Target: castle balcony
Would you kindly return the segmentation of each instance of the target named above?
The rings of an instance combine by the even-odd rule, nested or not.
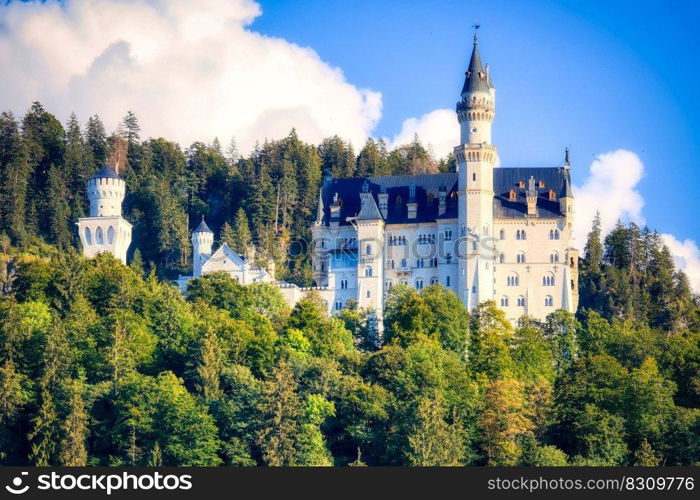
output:
[[[400,274],[409,274],[409,276],[412,272],[412,268],[409,266],[397,266],[395,269],[396,272]]]

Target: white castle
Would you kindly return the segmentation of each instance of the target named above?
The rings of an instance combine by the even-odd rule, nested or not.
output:
[[[124,180],[110,166],[105,166],[91,177],[87,182],[87,193],[90,204],[89,217],[80,218],[78,222],[79,234],[82,244],[84,256],[92,257],[101,252],[110,252],[125,265],[127,252],[130,245],[132,236],[132,225],[122,217],[122,203],[125,196],[126,185]]]
[[[491,128],[495,115],[495,90],[487,67],[482,66],[476,37],[460,100],[456,107],[462,142],[454,150],[458,166],[458,173],[342,179],[326,178],[321,190],[316,220],[311,228],[313,235],[313,276],[331,310],[340,310],[353,298],[360,307],[374,309],[381,319],[386,292],[399,282],[420,289],[437,282],[454,291],[471,311],[484,301],[494,300],[513,323],[524,315],[542,319],[558,308],[574,312],[578,303],[578,252],[573,243],[574,200],[571,189],[568,148],[563,165],[549,168],[496,168],[497,150],[491,142]]]
[[[305,289],[283,282],[276,282],[291,307],[310,290],[318,291],[331,313],[342,310],[352,300],[382,318],[386,293],[398,283],[419,289],[438,283],[454,291],[471,311],[484,302],[493,300],[513,323],[524,315],[542,319],[558,308],[574,312],[578,304],[578,252],[573,243],[574,200],[571,189],[569,153],[567,149],[563,166],[538,168],[496,168],[497,150],[491,143],[491,128],[495,114],[495,90],[487,67],[482,66],[475,35],[473,50],[456,112],[461,132],[461,144],[456,147],[457,173],[337,179],[326,177],[320,190],[317,215],[311,227],[313,277],[317,286]],[[107,251],[126,263],[126,252],[131,241],[131,225],[120,216],[126,185],[111,167],[104,167],[87,182],[91,216],[78,221],[85,256]],[[257,266],[224,243],[213,253],[214,234],[203,220],[192,233],[193,255],[193,276],[180,276],[177,282],[184,294],[190,280],[211,272],[225,272],[244,285],[256,281],[274,282],[274,269]]]

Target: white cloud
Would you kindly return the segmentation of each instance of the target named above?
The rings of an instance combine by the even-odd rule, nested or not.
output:
[[[174,138],[185,146],[194,140],[211,140],[217,135],[224,144],[234,135],[245,152],[258,140],[284,136],[295,126],[301,138],[314,143],[334,133],[361,145],[381,116],[381,94],[348,84],[341,70],[323,62],[314,50],[252,31],[248,26],[262,11],[253,0],[188,0],[49,0],[46,4],[14,2],[0,9],[0,72],[3,76],[0,108],[23,113],[35,99],[64,120],[72,110],[84,121],[90,114],[99,113],[111,131],[129,109],[137,113],[142,127],[142,135]]]
[[[644,174],[644,166],[638,155],[633,152],[621,149],[599,155],[590,166],[589,175],[580,187],[574,186],[574,195],[576,200],[575,227],[576,246],[582,251],[596,211],[600,213],[603,234],[607,233],[619,219],[625,222],[634,222],[640,225],[646,224],[642,211],[645,202],[636,187]],[[700,293],[700,250],[695,241],[688,239],[681,241],[671,234],[662,234],[664,243],[668,246],[674,258],[676,265],[688,275],[691,286],[695,292]]]
[[[625,222],[634,222],[640,225],[646,223],[642,213],[644,201],[641,195],[637,190],[637,185],[643,176],[644,166],[638,155],[630,151],[620,149],[598,155],[589,167],[589,175],[581,186],[573,186],[574,194],[576,199],[575,230],[576,243],[580,248],[584,245],[587,235],[591,228],[596,211],[600,213],[603,234],[607,233],[620,218]]]
[[[400,145],[411,143],[416,133],[424,145],[431,150],[436,159],[440,159],[448,155],[459,142],[459,128],[455,111],[446,109],[437,109],[418,118],[411,118],[404,120],[400,131],[389,142],[389,147],[393,148]]]
[[[688,275],[692,289],[700,294],[700,250],[695,241],[688,239],[680,241],[670,234],[662,234],[663,241],[668,247],[673,255],[677,267]]]

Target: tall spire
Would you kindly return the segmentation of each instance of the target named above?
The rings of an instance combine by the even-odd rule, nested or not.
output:
[[[319,194],[317,211],[316,220],[315,219],[316,224],[321,224],[323,221],[324,206],[323,203],[323,188],[322,186],[319,190]]]
[[[568,146],[565,149],[565,159],[564,166],[565,168],[569,168],[570,166],[570,150]]]
[[[462,92],[463,97],[468,93],[476,91],[488,92],[491,85],[490,76],[484,68],[480,56],[478,48],[478,40],[477,31],[480,26],[477,22],[473,26],[475,29],[473,43],[473,48],[468,68],[465,74],[466,76]]]

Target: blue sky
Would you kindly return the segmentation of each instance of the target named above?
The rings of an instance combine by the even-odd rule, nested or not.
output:
[[[473,20],[479,19],[481,57],[489,63],[497,92],[497,113],[493,135],[503,166],[553,165],[561,161],[564,145],[571,145],[574,183],[582,182],[595,155],[621,148],[637,153],[645,165],[645,175],[638,187],[645,201],[644,214],[649,226],[682,238],[700,239],[695,202],[700,186],[698,131],[700,73],[697,54],[700,48],[700,8],[696,2],[602,1],[359,1],[348,2],[262,0],[263,14],[251,25],[254,30],[315,49],[324,61],[341,68],[350,83],[382,92],[383,110],[374,135],[391,137],[398,132],[404,119],[421,115],[437,108],[452,108],[457,99],[471,47]]]

